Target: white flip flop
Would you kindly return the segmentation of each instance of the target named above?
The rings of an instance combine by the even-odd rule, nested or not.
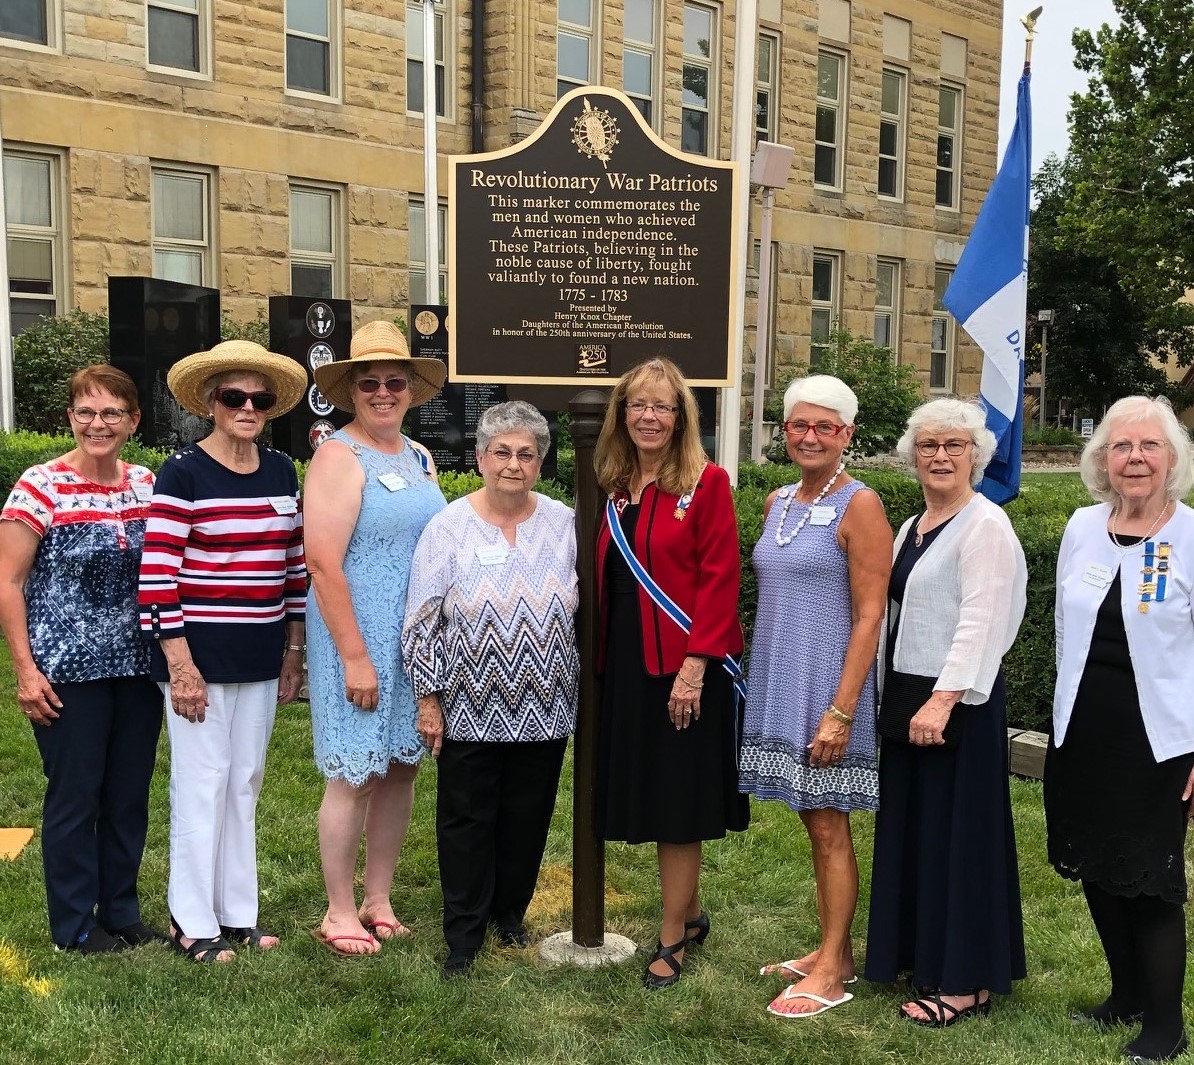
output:
[[[759,971],[759,976],[766,976],[778,974],[788,978],[793,982],[806,978],[808,974],[795,966],[791,960],[780,963],[775,963],[761,967]],[[857,982],[859,976],[855,975],[851,977],[843,979],[843,984],[849,985]]]
[[[817,1016],[837,1007],[843,1005],[852,1000],[854,996],[848,992],[844,992],[842,997],[837,1000],[830,1000],[812,993],[797,991],[792,987],[788,987],[778,998],[768,1005],[767,1011],[772,1014],[787,1019],[804,1019]],[[820,1008],[813,1011],[803,1012],[789,1012],[774,1008],[777,1001],[782,1001],[786,1002],[798,998],[808,999],[819,1004]]]

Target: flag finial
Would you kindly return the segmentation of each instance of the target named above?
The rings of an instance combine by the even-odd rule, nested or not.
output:
[[[1025,70],[1030,69],[1032,47],[1035,36],[1035,26],[1043,10],[1043,6],[1037,6],[1034,10],[1020,17],[1020,21],[1026,32]]]

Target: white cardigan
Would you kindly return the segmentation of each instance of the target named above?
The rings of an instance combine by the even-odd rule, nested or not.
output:
[[[1194,751],[1194,603],[1194,510],[1179,501],[1173,516],[1149,538],[1155,545],[1165,541],[1171,545],[1164,602],[1150,602],[1147,614],[1139,611],[1144,549],[1142,544],[1121,552],[1106,531],[1111,507],[1105,503],[1078,509],[1068,522],[1059,553],[1056,583],[1055,619],[1058,674],[1053,707],[1054,741],[1059,747],[1063,744],[1079,684],[1084,671],[1098,611],[1115,570],[1120,569],[1121,607],[1144,726],[1155,758],[1160,761]]]
[[[937,678],[933,690],[964,692],[960,702],[972,705],[984,703],[990,696],[1003,657],[1014,640],[1026,608],[1027,569],[1023,550],[1003,510],[977,493],[924,551],[910,574],[896,623],[893,668],[900,672]],[[894,558],[911,531],[915,516],[904,523],[895,539]]]

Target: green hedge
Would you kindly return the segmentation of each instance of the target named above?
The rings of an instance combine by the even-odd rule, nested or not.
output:
[[[1026,478],[1020,497],[1006,508],[1025,551],[1029,575],[1027,613],[1016,642],[1005,662],[1008,687],[1009,722],[1016,727],[1045,731],[1050,718],[1054,671],[1053,607],[1056,559],[1065,523],[1076,508],[1091,502],[1081,482],[1070,474]],[[799,471],[786,463],[760,466],[742,465],[735,497],[742,558],[741,617],[749,639],[758,591],[750,556],[761,533],[763,502],[770,491],[796,479]],[[73,445],[72,437],[23,432],[0,434],[0,487],[5,498],[11,486],[26,468],[68,451]],[[906,474],[888,469],[861,469],[853,473],[881,496],[894,530],[924,506],[918,483]],[[447,498],[454,499],[478,488],[482,482],[476,472],[440,474],[440,484]],[[124,458],[156,470],[167,456],[131,440],[122,453]],[[571,503],[569,490],[555,481],[543,481],[538,488],[548,496]],[[816,624],[815,618],[793,617],[793,624]],[[299,462],[300,480],[306,466]]]

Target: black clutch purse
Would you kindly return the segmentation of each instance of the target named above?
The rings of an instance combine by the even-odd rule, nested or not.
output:
[[[877,733],[886,740],[909,743],[909,722],[933,694],[935,678],[899,673],[889,670],[885,678],[880,708],[877,720]],[[943,744],[933,746],[954,749],[960,741],[964,718],[955,707],[943,731]]]

